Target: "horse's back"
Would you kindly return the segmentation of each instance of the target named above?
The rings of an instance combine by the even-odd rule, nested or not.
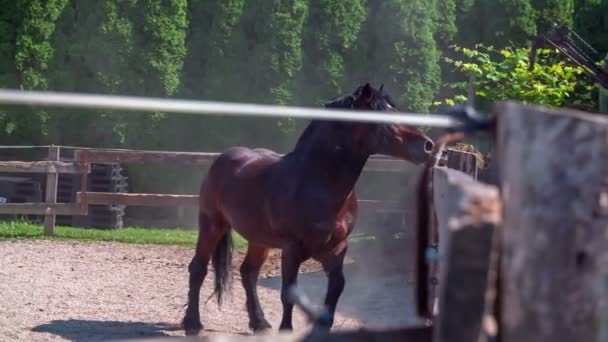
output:
[[[266,192],[265,185],[269,175],[270,167],[280,160],[280,155],[270,150],[264,149],[252,149],[244,147],[231,147],[220,154],[214,161],[209,169],[201,188],[200,199],[200,207],[201,211],[210,215],[220,214],[235,224],[246,216],[257,215],[261,212],[259,206],[262,202]]]

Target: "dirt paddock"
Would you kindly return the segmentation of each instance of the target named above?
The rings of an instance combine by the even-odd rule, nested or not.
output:
[[[151,245],[135,245],[116,243],[49,241],[0,241],[0,341],[24,340],[31,341],[64,340],[91,341],[184,335],[179,325],[185,309],[187,288],[187,265],[193,253],[193,248]],[[378,263],[381,267],[365,262],[366,256],[350,252],[346,267],[346,288],[339,304],[334,329],[395,326],[415,322],[413,303],[413,286],[408,281],[409,274],[401,267],[386,267],[388,263]],[[238,276],[235,272],[232,289],[220,311],[213,299],[201,307],[205,334],[249,334],[244,294]],[[263,268],[258,288],[260,299],[268,320],[277,329],[281,316],[280,289],[280,252],[276,251]],[[326,279],[316,263],[310,261],[302,267],[299,282],[300,287],[315,301],[321,303],[325,292]],[[309,328],[302,314],[296,309],[294,323],[296,331]],[[212,271],[201,291],[203,301],[211,294]],[[239,251],[235,253],[234,264],[240,264],[243,254]]]

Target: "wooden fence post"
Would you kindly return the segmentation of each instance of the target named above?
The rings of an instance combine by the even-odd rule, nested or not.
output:
[[[488,282],[492,248],[492,238],[500,224],[502,211],[500,196],[497,187],[475,181],[471,176],[456,170],[440,167],[434,170],[433,183],[433,199],[440,236],[440,289],[439,314],[436,319],[434,341],[466,342],[471,341],[476,342],[482,333],[482,324],[485,308],[485,294]]]
[[[47,174],[46,179],[46,185],[45,200],[46,204],[52,204],[56,203],[57,197],[58,174],[56,169],[50,169]],[[55,214],[47,213],[44,218],[44,236],[51,236],[54,234],[54,230],[56,218]],[[60,161],[60,150],[59,146],[51,145],[48,152],[48,161]]]
[[[497,141],[498,158],[504,205],[501,275],[501,342],[608,341],[608,117],[575,111],[549,109],[537,106],[525,106],[513,103],[505,103],[498,108]]]

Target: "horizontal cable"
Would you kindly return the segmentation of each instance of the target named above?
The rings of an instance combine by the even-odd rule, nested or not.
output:
[[[0,89],[0,103],[16,105],[101,109],[125,110],[130,111],[154,111],[193,114],[209,114],[239,116],[268,117],[286,117],[290,118],[364,122],[392,123],[445,128],[458,126],[458,122],[451,117],[440,115],[409,113],[393,113],[373,111],[360,111],[269,105],[187,100],[126,96],[41,91],[27,91],[4,89]]]

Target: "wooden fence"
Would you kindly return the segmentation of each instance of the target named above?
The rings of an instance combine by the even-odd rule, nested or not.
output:
[[[95,192],[87,191],[88,177],[90,173],[92,163],[152,164],[199,166],[208,166],[217,157],[219,153],[204,153],[157,151],[90,149],[75,149],[73,162],[60,161],[61,146],[50,146],[48,150],[48,160],[28,162],[18,161],[8,161],[0,162],[0,172],[47,173],[45,203],[0,203],[0,214],[44,215],[44,235],[53,235],[55,222],[55,215],[87,215],[87,209],[89,204],[110,205],[171,207],[182,206],[198,206],[198,195],[143,193],[125,193]],[[58,175],[60,173],[81,174],[80,188],[75,203],[56,203]],[[368,160],[363,172],[375,172],[398,173],[403,172],[409,167],[404,161],[382,156],[374,156]],[[360,199],[359,204],[372,210],[377,209],[401,210],[398,202]],[[464,164],[474,168],[469,161]]]

